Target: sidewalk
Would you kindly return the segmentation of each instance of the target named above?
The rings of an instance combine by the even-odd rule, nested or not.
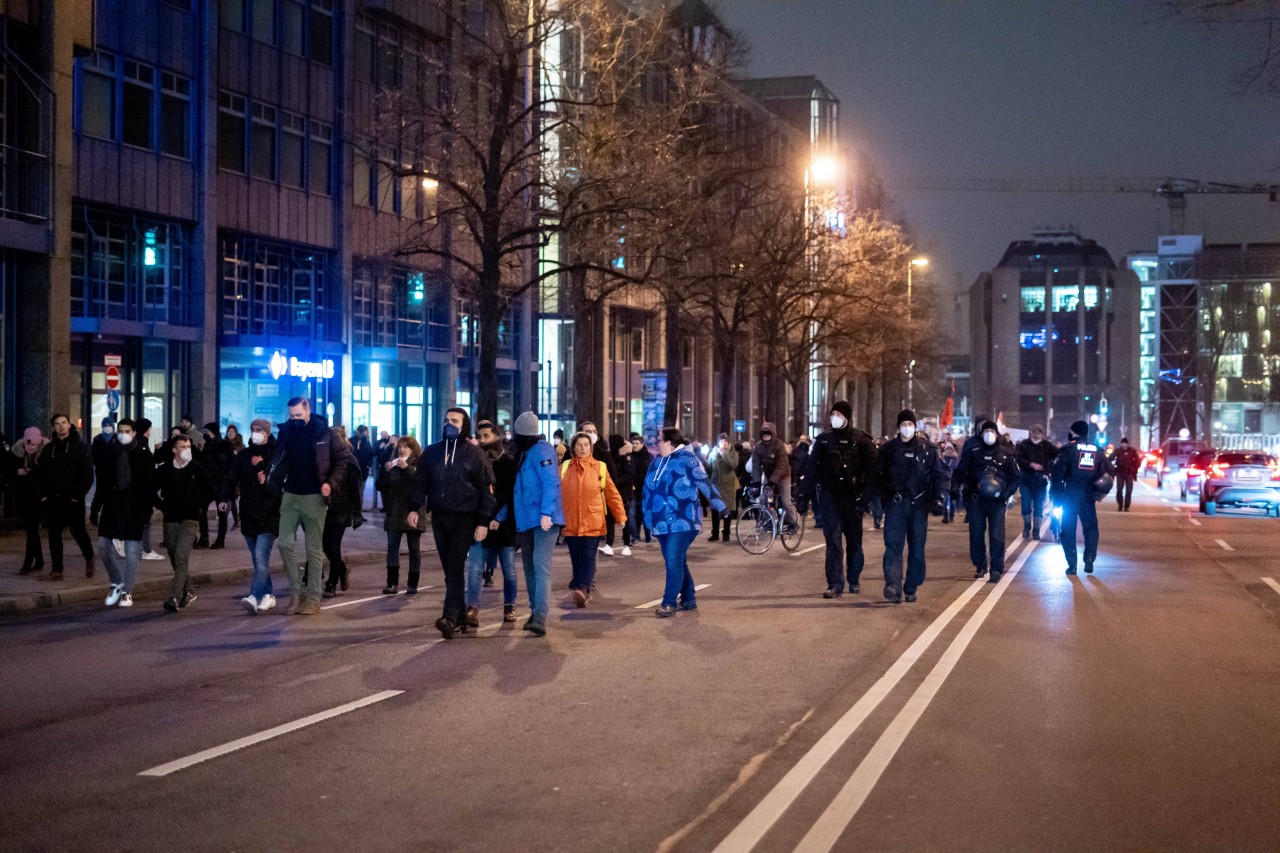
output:
[[[50,570],[46,531],[41,532],[46,567],[40,574],[19,575],[25,548],[25,533],[16,531],[0,536],[0,614],[102,600],[108,592],[109,580],[100,555],[94,578],[85,578],[84,561],[77,546],[67,534],[64,543],[64,579],[59,582],[40,581]],[[193,550],[190,561],[191,577],[197,587],[218,584],[236,584],[248,594],[252,565],[244,538],[238,530],[229,530],[223,550]],[[359,529],[347,531],[343,544],[343,556],[364,587],[375,576],[378,589],[385,583],[385,557],[386,543],[382,513],[365,509],[365,522]],[[162,529],[157,512],[152,531],[152,543],[166,560],[140,560],[134,590],[135,599],[158,605],[168,596],[172,579],[172,569],[162,548]],[[278,589],[289,589],[278,551],[273,548],[272,561],[273,581]],[[425,571],[439,565],[425,562],[436,549],[429,529],[422,541]],[[89,534],[97,551],[97,530],[86,522]],[[403,544],[400,562],[402,577],[408,568]],[[216,536],[216,517],[211,512],[211,536]],[[298,554],[303,552],[299,530]]]

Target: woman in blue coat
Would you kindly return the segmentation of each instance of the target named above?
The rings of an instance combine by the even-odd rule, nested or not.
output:
[[[645,479],[643,505],[646,525],[658,539],[666,569],[666,583],[661,605],[655,612],[658,617],[669,617],[679,610],[696,611],[694,582],[687,566],[687,550],[700,533],[702,514],[698,494],[702,493],[717,512],[725,513],[726,507],[717,490],[710,482],[700,461],[680,431],[673,426],[662,429],[658,444],[659,458],[652,463]]]

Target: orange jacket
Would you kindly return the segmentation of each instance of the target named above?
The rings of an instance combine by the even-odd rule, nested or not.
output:
[[[562,483],[561,492],[565,515],[564,536],[603,536],[606,532],[606,503],[616,522],[620,524],[626,523],[627,516],[619,493],[602,462],[593,458],[573,458],[564,462],[561,468]]]

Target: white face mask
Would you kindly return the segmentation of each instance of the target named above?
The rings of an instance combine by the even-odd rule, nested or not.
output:
[[[983,439],[984,443],[990,446],[995,444],[997,439],[997,433],[990,431],[983,432]]]
[[[114,432],[114,426],[104,426],[101,431],[104,436],[111,436]]]
[[[267,438],[267,434],[257,431],[251,432],[251,443],[260,445],[265,443]]]
[[[192,458],[192,450],[188,447],[179,451],[178,458],[184,463],[190,462]]]
[[[131,434],[121,433],[116,436],[118,441],[122,446],[127,446],[132,443],[134,436]]]
[[[1042,438],[1037,437],[1033,437],[1029,440],[1035,445],[1039,445],[1042,441]]]
[[[904,424],[899,427],[899,434],[904,441],[910,441],[914,436],[916,427],[911,424]]]
[[[845,418],[842,415],[837,414],[830,416],[830,424],[833,429],[841,429],[845,426],[846,422]]]
[[[594,432],[586,432],[585,434],[589,437],[593,445],[594,446],[598,441],[598,434]]]

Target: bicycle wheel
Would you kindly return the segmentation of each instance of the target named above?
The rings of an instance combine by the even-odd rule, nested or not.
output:
[[[757,555],[765,553],[772,545],[776,534],[776,519],[772,513],[760,506],[751,506],[742,513],[736,524],[737,540],[746,552]]]
[[[806,518],[802,515],[796,524],[792,525],[786,524],[781,524],[780,536],[783,546],[788,552],[793,552],[798,549],[803,538],[806,524]]]

